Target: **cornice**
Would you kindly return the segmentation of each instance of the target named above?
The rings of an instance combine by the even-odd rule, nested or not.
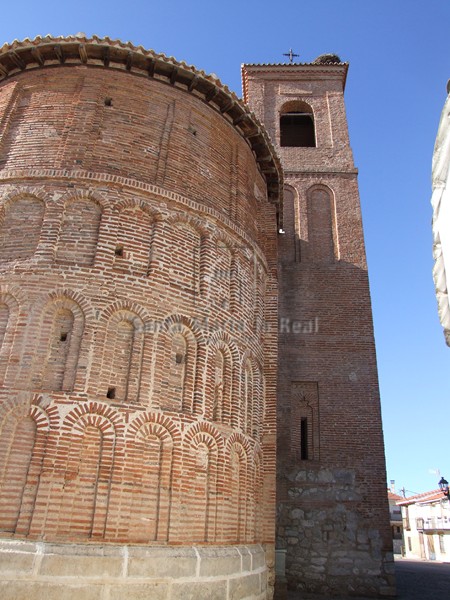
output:
[[[117,70],[157,80],[193,94],[221,114],[249,144],[267,184],[269,200],[274,203],[281,202],[283,180],[281,163],[265,129],[248,107],[225,85],[213,74],[208,74],[174,58],[126,42],[93,36],[89,38],[82,33],[74,36],[54,37],[49,35],[44,37],[39,36],[32,40],[27,39],[3,45],[0,50],[0,82],[26,71],[57,66],[82,65]]]

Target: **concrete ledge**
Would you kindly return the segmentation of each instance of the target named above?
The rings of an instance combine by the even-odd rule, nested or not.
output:
[[[198,546],[194,547],[140,546],[88,544],[61,544],[0,539],[0,597],[4,600],[58,600],[63,597],[67,600],[143,600],[149,598],[153,600],[229,600],[271,600],[265,551],[261,545],[239,546]]]

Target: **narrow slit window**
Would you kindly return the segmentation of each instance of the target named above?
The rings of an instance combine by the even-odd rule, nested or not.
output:
[[[308,421],[306,417],[301,419],[300,430],[301,437],[300,440],[300,456],[301,460],[308,460]]]
[[[106,395],[108,399],[115,399],[116,395],[116,388],[114,387],[109,387]]]
[[[124,250],[122,245],[117,245],[115,249],[115,256],[119,257],[123,257],[124,255]]]

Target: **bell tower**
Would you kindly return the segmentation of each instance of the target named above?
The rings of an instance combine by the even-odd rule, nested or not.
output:
[[[280,156],[284,174],[284,205],[280,213],[279,256],[279,348],[277,426],[277,547],[280,555],[285,554],[285,575],[289,588],[321,593],[383,594],[387,596],[395,594],[387,496],[384,452],[372,315],[356,170],[349,141],[344,100],[344,91],[348,66],[335,55],[325,54],[309,64],[243,65],[244,101],[265,125]]]

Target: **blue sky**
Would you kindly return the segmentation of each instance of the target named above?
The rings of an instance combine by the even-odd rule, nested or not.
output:
[[[274,2],[259,0],[203,1],[111,1],[80,0],[76,3],[25,0],[17,4],[7,3],[1,9],[0,44],[38,35],[64,35],[80,32],[116,38],[159,51],[215,74],[240,96],[240,65],[244,62],[283,62],[283,55],[291,46],[304,63],[331,51],[350,63],[346,97],[350,136],[359,178],[374,315],[388,473],[388,479],[396,480],[396,486],[416,493],[436,487],[437,476],[429,471],[436,468],[450,480],[450,348],[446,347],[438,319],[432,279],[430,183],[431,158],[440,115],[446,96],[446,84],[450,76],[450,2],[444,0],[297,0]]]

